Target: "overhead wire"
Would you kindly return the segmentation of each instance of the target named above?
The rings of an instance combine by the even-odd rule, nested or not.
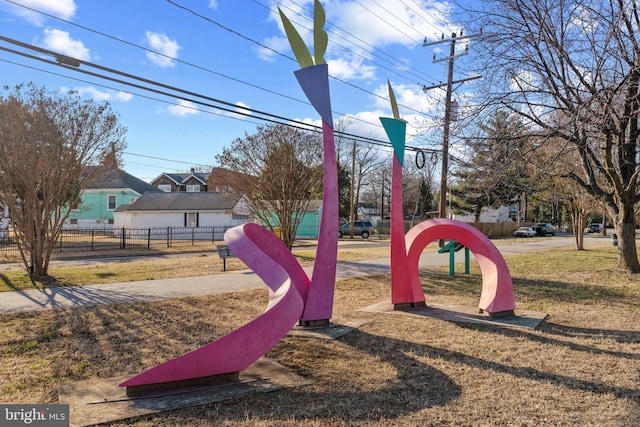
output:
[[[400,64],[404,67],[421,74],[419,75],[413,72],[408,73],[419,79],[433,80],[433,77],[427,75],[422,71],[405,63],[405,62],[374,46],[368,42],[330,21],[326,21],[330,26],[339,30],[341,33],[334,31],[330,28],[325,31],[350,43],[354,44],[353,41],[348,40],[341,34],[346,34],[356,40],[363,45],[367,46],[373,50],[369,51],[365,50],[373,56],[396,67]],[[332,39],[332,43],[349,51],[384,69],[411,81],[410,79],[401,75],[396,71],[383,66],[335,42],[335,39]],[[277,12],[256,0],[251,0],[255,3],[274,13]],[[295,13],[295,11],[278,0],[274,0],[274,2],[287,9]],[[312,12],[295,1],[291,0],[289,1],[302,9],[310,13]],[[390,58],[390,60],[379,56],[376,51]],[[303,15],[299,15],[307,20],[311,20]]]
[[[162,90],[83,69],[78,67],[71,68],[63,63],[65,56],[52,51],[22,42],[0,35],[0,40],[56,58],[58,62],[5,47],[0,45],[0,50],[59,67],[95,77],[169,97],[178,98],[203,106],[214,108],[236,115],[246,116],[265,122],[284,125],[308,131],[321,132],[321,127],[265,112],[247,107],[239,107],[235,104],[159,82],[82,60],[74,59],[80,65],[85,65],[96,69],[150,85],[161,87]],[[334,132],[349,140],[383,146],[390,147],[390,143],[369,137],[342,132]],[[427,148],[422,148],[407,146],[406,150],[419,151],[434,151]],[[173,91],[181,94],[180,96],[166,91]],[[247,112],[258,114],[263,117],[257,117]],[[196,98],[200,98],[207,101],[206,102]]]
[[[139,45],[91,28],[84,26],[75,23],[18,3],[12,0],[4,0],[10,3],[26,9],[77,27],[142,50],[165,57],[171,60],[190,66],[251,87],[257,89],[301,103],[309,105],[308,102],[250,83],[186,61],[176,58],[167,55]],[[279,52],[264,45],[259,42],[215,21],[209,19],[171,0],[165,0],[169,3],[175,6],[186,10],[234,34],[263,48],[267,48],[275,53],[293,61],[296,61],[289,56]],[[334,80],[382,100],[388,100],[385,97],[339,78],[334,76],[330,76]],[[368,125],[380,128],[380,124],[376,122],[372,123],[355,116],[334,111],[335,115],[347,117],[351,120],[362,122]],[[423,112],[401,104],[401,106],[406,109],[412,111],[418,114],[426,114]],[[260,5],[266,7],[260,3],[253,1]]]
[[[385,19],[364,5],[358,0],[353,0],[355,3],[359,5],[364,9],[369,12],[369,13],[396,30],[396,31],[400,33],[406,37],[411,40],[413,40],[411,36],[410,36],[406,33],[398,28],[394,26]]]
[[[108,38],[145,51],[203,71],[211,73],[265,92],[301,103],[306,105],[310,105],[308,101],[299,99],[238,79],[196,64],[155,51],[144,46],[139,45],[97,30],[81,25],[16,2],[12,0],[4,0],[7,2],[31,11],[82,29]],[[371,126],[382,128],[378,122],[373,123],[354,116],[339,112],[333,111],[337,116],[349,117],[349,119],[361,122]],[[340,82],[377,98],[386,99],[380,95],[335,77],[331,77]],[[271,49],[280,55],[295,62],[294,58]],[[406,106],[400,105],[407,109],[419,114],[425,113]],[[262,46],[260,43],[250,38],[242,36],[243,38]],[[189,10],[186,6],[181,8]]]
[[[442,19],[439,17],[434,15],[424,8],[423,9],[423,4],[419,3],[415,0],[411,0],[412,3],[416,5],[420,12],[418,12],[410,6],[403,0],[398,0],[410,10],[411,10],[419,17],[432,27],[439,33],[441,33],[442,29],[435,26],[434,23],[439,21]],[[430,2],[425,0],[425,4],[430,4],[433,9],[438,9]],[[424,14],[433,19],[433,22],[427,19],[421,14]]]

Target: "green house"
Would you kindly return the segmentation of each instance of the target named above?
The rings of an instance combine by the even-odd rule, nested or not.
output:
[[[80,204],[72,210],[65,224],[65,228],[112,228],[114,221],[113,213],[120,205],[132,203],[145,192],[150,191],[156,192],[160,191],[154,186],[119,169],[108,168],[101,166],[95,166],[91,172],[95,174],[83,190]]]
[[[322,200],[311,200],[307,209],[303,214],[300,220],[297,230],[296,239],[302,239],[309,238],[311,239],[318,238],[319,232],[322,209]],[[272,225],[276,228],[279,224],[276,214],[272,214],[273,220]]]

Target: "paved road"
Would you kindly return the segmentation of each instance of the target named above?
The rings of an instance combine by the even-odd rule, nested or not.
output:
[[[191,296],[209,295],[236,291],[249,288],[264,286],[259,278],[250,270],[237,271],[197,277],[151,280],[60,288],[54,288],[0,293],[0,314],[6,314],[67,307],[86,307],[98,305],[150,301]],[[370,260],[338,263],[337,272],[338,279],[376,275],[389,273],[389,257]],[[573,237],[557,237],[541,239],[529,242],[525,240],[520,243],[501,244],[497,242],[498,247],[504,256],[563,247],[571,247],[574,243]],[[449,255],[435,252],[426,252],[421,256],[420,267],[425,268],[449,264]],[[456,254],[456,262],[463,262],[463,250]],[[341,245],[358,244],[363,243],[347,242],[341,240]],[[388,244],[371,240],[369,245]],[[310,274],[311,267],[306,271]]]

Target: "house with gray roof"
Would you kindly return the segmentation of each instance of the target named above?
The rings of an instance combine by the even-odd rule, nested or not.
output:
[[[232,227],[247,222],[250,218],[249,213],[241,196],[231,193],[197,192],[146,192],[130,204],[120,206],[114,213],[114,224],[116,228],[126,228],[133,229],[137,228],[190,227]]]
[[[191,169],[191,172],[187,173],[163,173],[151,181],[151,184],[158,189],[167,192],[204,192],[208,191],[208,183],[209,173],[196,172],[195,169]]]
[[[121,205],[134,203],[144,192],[160,192],[157,188],[142,180],[117,168],[110,168],[103,166],[92,166],[86,170],[91,176],[84,188],[81,195],[81,201],[79,205],[73,208],[65,224],[65,228],[112,228],[114,223],[114,213]]]

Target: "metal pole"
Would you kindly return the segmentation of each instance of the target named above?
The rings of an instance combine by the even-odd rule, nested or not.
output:
[[[447,185],[448,163],[448,151],[450,127],[452,91],[453,78],[456,35],[453,32],[450,44],[450,52],[448,68],[448,75],[445,102],[445,111],[443,135],[442,158],[441,183],[440,188],[440,199],[439,214],[440,218],[447,218]]]

